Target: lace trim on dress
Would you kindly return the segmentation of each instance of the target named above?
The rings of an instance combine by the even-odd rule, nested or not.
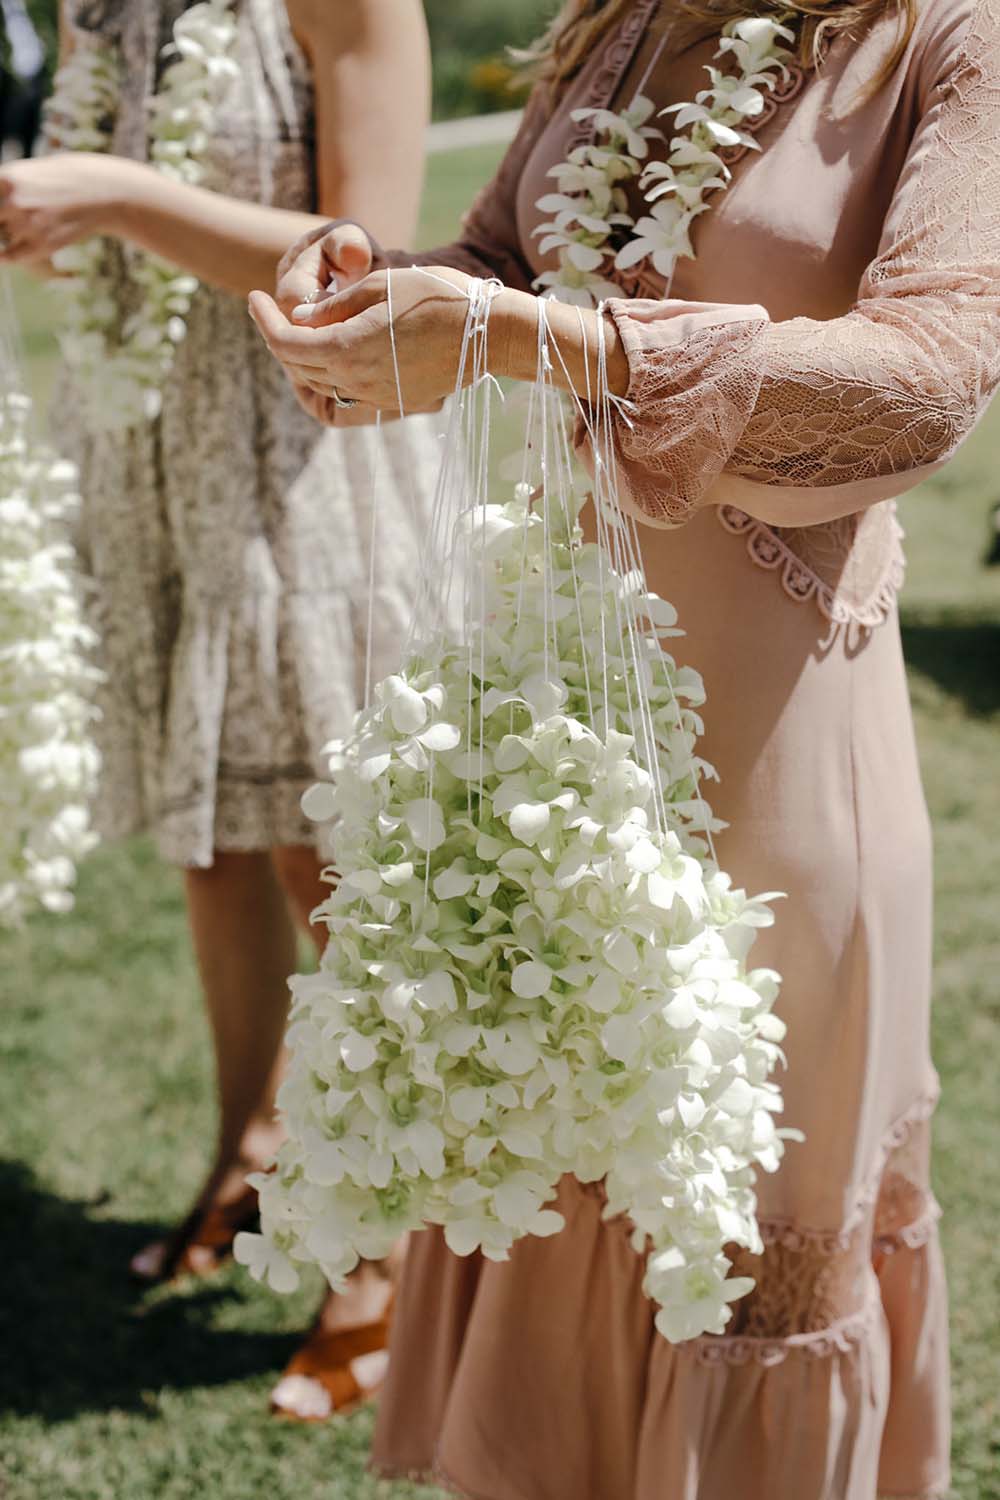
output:
[[[613,100],[652,20],[660,5],[660,0],[637,0],[633,7],[621,23],[605,49],[601,66],[597,68],[583,97],[578,101],[577,108],[603,108]],[[595,128],[591,120],[578,121],[575,129],[569,138],[567,152],[596,140]]]
[[[796,602],[815,601],[822,614],[835,625],[857,624],[870,629],[883,623],[893,611],[906,572],[902,546],[903,530],[896,517],[894,502],[886,502],[885,512],[890,521],[878,546],[860,545],[860,533],[870,525],[871,511],[826,524],[794,530],[772,528],[735,507],[722,504],[716,512],[721,525],[733,535],[744,535],[751,560],[762,569],[780,572],[783,591]],[[819,567],[832,564],[831,577],[823,577]],[[850,574],[868,574],[861,583]],[[795,538],[795,550],[790,544],[788,538]]]
[[[729,1252],[735,1274],[753,1277],[755,1289],[734,1305],[731,1334],[694,1339],[683,1347],[705,1365],[757,1363],[764,1366],[776,1365],[794,1354],[820,1358],[847,1352],[870,1335],[881,1314],[876,1271],[884,1256],[903,1250],[919,1250],[931,1240],[941,1212],[929,1188],[929,1122],[937,1101],[937,1090],[929,1090],[886,1131],[867,1178],[844,1225],[835,1230],[810,1228],[790,1219],[772,1218],[759,1223],[765,1251],[758,1256],[733,1246]],[[634,1231],[627,1217],[621,1214],[605,1220],[634,1244]],[[606,1206],[603,1183],[580,1184],[585,1192]]]
[[[876,1271],[882,1257],[905,1249],[919,1250],[931,1240],[941,1212],[929,1188],[929,1120],[936,1104],[937,1091],[929,1091],[896,1121],[884,1137],[868,1177],[845,1224],[838,1230],[813,1230],[786,1219],[765,1220],[759,1225],[765,1249],[758,1257],[735,1247],[731,1253],[735,1274],[753,1276],[756,1288],[733,1308],[733,1334],[694,1340],[691,1348],[700,1362],[774,1365],[797,1353],[821,1358],[845,1351],[868,1336],[881,1313]]]
[[[798,1353],[814,1358],[828,1358],[839,1353],[849,1354],[852,1347],[865,1340],[877,1324],[880,1308],[877,1291],[873,1289],[864,1308],[858,1313],[838,1321],[817,1332],[771,1339],[755,1336],[707,1336],[692,1342],[691,1349],[699,1363],[707,1366],[756,1364],[767,1367],[783,1363],[791,1355]]]

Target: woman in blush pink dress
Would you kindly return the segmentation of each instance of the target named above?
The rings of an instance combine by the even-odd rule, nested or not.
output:
[[[759,1186],[764,1254],[732,1257],[757,1282],[725,1333],[671,1346],[657,1335],[626,1223],[601,1221],[601,1193],[564,1181],[562,1235],[519,1243],[507,1265],[451,1257],[437,1230],[414,1237],[398,1308],[391,1374],[376,1433],[375,1463],[382,1472],[432,1474],[478,1500],[944,1500],[948,1485],[949,1410],[946,1293],[928,1173],[929,1122],[937,1091],[929,1048],[931,849],[906,691],[895,600],[903,565],[893,500],[950,458],[1000,382],[1000,13],[996,0],[876,0],[857,7],[827,4],[817,66],[808,6],[795,7],[802,60],[755,126],[759,148],[732,161],[732,183],[695,223],[692,258],[679,260],[671,286],[644,266],[605,311],[611,387],[635,406],[614,432],[626,503],[641,520],[650,585],[676,604],[687,633],[680,654],[704,674],[708,696],[704,752],[722,776],[712,804],[728,824],[718,857],[740,885],[789,893],[756,957],[784,974],[780,1007],[787,1024],[786,1118],[807,1136]],[[571,117],[580,106],[626,107],[640,87],[660,108],[695,97],[728,6],[693,36],[687,18],[659,0],[575,0],[558,24],[546,71],[500,173],[472,210],[460,242],[420,258],[463,291],[467,275],[501,277],[490,336],[496,373],[531,380],[535,365],[535,277],[549,267],[534,234],[549,171],[591,127]],[[382,271],[289,320],[264,296],[252,301],[259,327],[315,411],[336,417],[331,391],[381,409],[395,406]],[[393,271],[395,334],[407,407],[431,405],[452,383],[467,299],[414,271]],[[369,241],[353,225],[297,245],[281,289],[284,310],[369,259]],[[594,376],[598,313],[551,305],[551,321],[568,367],[559,377],[583,393]]]

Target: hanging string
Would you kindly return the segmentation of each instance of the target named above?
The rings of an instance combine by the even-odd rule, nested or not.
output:
[[[500,284],[475,280],[467,288],[468,305],[441,468],[419,574],[416,606],[408,640],[408,651],[422,650],[430,662],[443,625],[453,614],[455,582],[460,582],[467,651],[467,755],[478,756],[478,812],[483,810],[485,719],[484,681],[487,616],[485,551],[493,400],[498,389],[489,369],[489,313]],[[666,654],[656,620],[643,620],[637,602],[647,590],[637,523],[620,509],[614,437],[615,420],[628,421],[631,403],[611,392],[604,306],[597,315],[596,389],[586,357],[583,394],[573,391],[570,402],[592,454],[598,578],[602,598],[612,593],[617,641],[621,642],[623,672],[611,675],[606,613],[600,615],[601,661],[600,700],[605,738],[613,727],[614,694],[621,691],[638,755],[652,781],[657,831],[666,832],[665,767],[660,756],[657,714],[649,696],[654,677],[666,684],[673,722],[682,729],[688,717],[675,692],[673,663]],[[521,483],[539,491],[542,529],[542,669],[547,682],[558,676],[559,581],[553,576],[553,525],[557,517],[570,535],[576,522],[573,493],[573,457],[564,402],[554,380],[557,364],[573,388],[542,298],[538,300],[536,379],[529,397],[528,423],[521,463]],[[699,826],[716,861],[711,814],[701,788],[701,762],[692,745],[682,772],[690,777]],[[527,549],[532,506],[528,501],[522,529],[522,561],[514,629],[521,630],[525,583],[533,563]],[[389,335],[399,413],[404,409],[390,271],[387,276]],[[579,629],[583,632],[582,588],[574,548],[571,552],[571,584]],[[588,669],[586,677],[587,704],[592,723],[598,706]],[[369,641],[373,624],[373,589],[369,592]],[[578,308],[581,334],[586,348],[587,324]],[[423,273],[454,290],[453,284],[429,271]],[[472,777],[466,780],[472,817]],[[476,517],[473,525],[461,521],[467,511]]]
[[[549,340],[571,392],[571,405],[582,426],[593,457],[594,486],[593,503],[597,532],[599,572],[603,596],[605,583],[604,562],[606,556],[623,579],[632,579],[635,593],[647,590],[636,521],[621,510],[617,497],[620,491],[614,437],[614,419],[628,421],[632,403],[612,393],[608,376],[604,303],[597,308],[597,394],[591,390],[589,360],[585,357],[585,403],[575,389],[556,339]],[[669,690],[671,708],[679,725],[684,723],[684,713],[676,694],[672,669],[654,620],[648,633],[637,631],[633,610],[624,621],[616,591],[616,626],[626,629],[631,657],[639,685],[649,681],[650,664],[643,644],[648,644]],[[657,811],[664,807],[662,769],[656,748],[655,724],[647,692],[640,691],[640,703],[633,704],[629,695],[629,713],[641,725],[647,768],[655,778]],[[704,833],[712,861],[719,863],[713,836],[713,818],[701,786],[701,762],[692,749],[685,769],[692,781],[693,799],[699,810],[699,831]],[[602,669],[606,735],[610,727],[607,638],[602,614]],[[585,321],[578,309],[584,350],[587,346]]]

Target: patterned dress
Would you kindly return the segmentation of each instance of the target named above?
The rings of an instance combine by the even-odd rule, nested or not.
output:
[[[420,479],[433,473],[436,427],[422,419],[375,430],[323,431],[303,413],[236,296],[202,287],[193,306],[159,420],[124,434],[87,433],[70,387],[62,391],[55,427],[81,468],[85,503],[79,542],[107,673],[101,731],[104,772],[97,817],[106,837],[151,829],[165,858],[182,865],[208,866],[215,850],[248,850],[315,841],[315,830],[299,809],[301,793],[324,769],[322,746],[345,729],[363,696],[367,670],[375,680],[393,667],[406,631],[425,487]],[[220,191],[265,204],[309,212],[315,206],[313,92],[308,66],[291,32],[283,0],[242,0],[237,9],[239,74],[222,106],[206,182]],[[98,38],[122,49],[125,84],[113,145],[119,155],[146,158],[148,102],[155,92],[160,55],[183,0],[68,0],[68,19],[81,45]],[[377,560],[370,659],[367,639],[372,546]],[[123,257],[121,296],[129,298]]]

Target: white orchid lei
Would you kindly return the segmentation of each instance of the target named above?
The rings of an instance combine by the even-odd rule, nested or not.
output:
[[[64,302],[60,347],[87,400],[88,420],[95,430],[122,430],[157,417],[162,405],[162,390],[186,331],[186,319],[200,282],[160,257],[125,248],[135,308],[123,308],[110,244],[98,237],[58,251],[52,259],[65,278],[58,283]],[[170,60],[149,111],[149,162],[166,176],[192,185],[203,182],[219,100],[240,70],[232,52],[238,33],[232,0],[205,0],[184,12],[175,23],[172,43],[163,52]],[[110,152],[120,93],[120,61],[115,50],[81,37],[57,76],[47,111],[47,138],[54,150]]]
[[[314,788],[304,803],[311,816],[332,821],[337,887],[319,911],[331,934],[318,973],[294,978],[289,1071],[279,1097],[288,1133],[273,1173],[258,1176],[263,1234],[239,1236],[236,1257],[280,1292],[294,1288],[300,1264],[317,1263],[335,1286],[363,1259],[384,1257],[400,1233],[439,1224],[452,1251],[503,1260],[518,1237],[557,1233],[564,1221],[550,1206],[562,1174],[604,1184],[608,1215],[629,1214],[660,1332],[673,1341],[724,1329],[732,1303],[753,1284],[728,1275],[727,1242],[759,1250],[752,1171],[777,1168],[783,1142],[773,1118],[782,1101],[771,1079],[785,1028],[773,1012],[778,976],[745,963],[755,933],[773,920],[767,905],[733,889],[705,848],[711,816],[698,791],[701,678],[664,655],[660,637],[677,633],[673,608],[646,590],[640,570],[611,566],[607,547],[584,543],[564,495],[533,508],[531,486],[522,483],[509,504],[476,504],[463,515],[473,625],[444,635],[381,685],[332,760],[332,784]]]
[[[605,109],[583,109],[572,112],[575,122],[591,121],[598,139],[574,149],[566,161],[550,169],[558,190],[539,199],[537,207],[555,217],[537,228],[542,254],[558,251],[558,266],[539,275],[534,286],[562,300],[590,307],[620,291],[609,279],[611,269],[628,270],[649,259],[657,272],[669,282],[679,257],[693,255],[690,233],[695,218],[711,206],[706,199],[729,184],[731,172],[720,152],[736,147],[759,149],[746,124],[763,114],[767,96],[795,59],[788,46],[795,34],[774,18],[750,18],[727,23],[714,60],[734,59],[736,71],[728,74],[712,64],[707,67],[710,83],[691,103],[668,107],[661,114],[673,114],[675,131],[666,160],[649,160],[650,143],[663,135],[649,123],[656,107],[642,93],[621,114]],[[650,211],[635,222],[629,211],[626,187],[637,178]]]
[[[89,733],[93,719],[92,688],[99,675],[87,658],[94,641],[81,616],[66,530],[78,504],[76,470],[34,439],[31,400],[22,394],[0,394],[0,924],[17,922],[37,906],[54,912],[71,908],[76,862],[97,842],[89,827],[87,806],[94,789],[99,761]]]

